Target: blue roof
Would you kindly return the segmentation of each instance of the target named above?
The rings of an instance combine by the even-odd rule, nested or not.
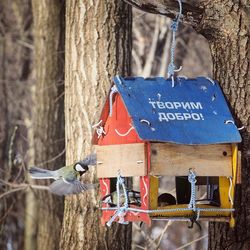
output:
[[[169,142],[181,144],[208,144],[231,143],[237,143],[241,141],[241,137],[235,125],[223,94],[217,82],[214,82],[204,77],[200,77],[193,79],[177,78],[173,87],[171,79],[167,79],[160,77],[146,79],[139,77],[123,78],[116,75],[114,82],[133,121],[134,126],[141,140],[161,142]]]

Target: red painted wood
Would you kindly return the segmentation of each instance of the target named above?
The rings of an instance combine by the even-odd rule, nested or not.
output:
[[[117,134],[115,130],[116,130],[121,134],[125,134],[132,126],[132,120],[127,111],[120,95],[116,94],[114,98],[112,117],[108,116],[104,126],[104,129],[106,133],[107,134],[101,137],[100,137],[98,141],[98,145],[108,145],[119,144],[138,143],[143,142],[139,137],[135,129],[131,130],[129,134],[125,136],[121,136]],[[105,109],[110,109],[109,108],[109,105],[105,105]],[[102,112],[106,113],[107,110]]]
[[[109,110],[109,102],[107,101],[104,108],[102,112],[101,120],[103,120],[102,125],[104,124],[104,130],[106,133],[106,135],[102,136],[98,139],[96,135],[95,135],[93,140],[94,144],[103,145],[123,144],[134,143],[139,143],[143,142],[139,137],[135,129],[131,130],[126,136],[121,136],[117,134],[116,130],[121,134],[125,134],[131,128],[132,124],[132,120],[128,113],[120,95],[115,93],[114,99],[112,117],[108,116]],[[141,207],[131,206],[136,208],[145,209],[145,210],[149,209],[149,176],[140,177],[140,188],[142,203]],[[124,217],[125,221],[129,221],[133,222],[138,221],[142,221],[151,226],[151,220],[149,214],[140,212],[127,212]],[[110,193],[110,179],[104,178],[100,180],[100,191],[102,197]],[[116,211],[102,211],[102,215],[101,222],[103,225],[110,220]],[[107,204],[102,204],[103,209],[108,206]],[[118,217],[115,221],[119,221]]]

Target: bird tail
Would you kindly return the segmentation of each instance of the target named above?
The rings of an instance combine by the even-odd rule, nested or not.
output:
[[[29,170],[29,172],[31,176],[31,178],[36,179],[56,179],[56,177],[54,171],[50,171],[50,170],[43,169],[36,167],[30,167]]]

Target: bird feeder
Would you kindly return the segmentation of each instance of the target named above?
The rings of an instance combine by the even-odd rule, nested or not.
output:
[[[150,224],[152,219],[175,219],[190,218],[198,211],[199,220],[218,221],[227,221],[234,226],[233,211],[233,203],[237,178],[239,171],[237,143],[241,142],[241,138],[218,83],[202,76],[195,79],[176,78],[173,86],[173,80],[158,77],[154,78],[145,78],[137,77],[123,78],[118,76],[113,79],[113,84],[101,114],[100,121],[96,126],[96,132],[93,138],[93,142],[96,146],[97,156],[97,176],[100,180],[101,195],[103,197],[114,191],[112,180],[117,177],[118,170],[123,177],[140,176],[140,191],[141,202],[140,206],[130,205],[132,209],[127,211],[124,217],[124,221],[140,221]],[[159,182],[157,176],[172,176],[176,178],[176,204],[158,207],[158,190]],[[206,202],[199,203],[194,194],[194,186],[207,184],[213,193],[207,194]],[[108,204],[102,204],[102,223],[106,223],[115,214],[115,210],[107,210]],[[188,179],[191,170],[196,176],[196,180],[191,185]],[[190,198],[193,204],[190,208]]]

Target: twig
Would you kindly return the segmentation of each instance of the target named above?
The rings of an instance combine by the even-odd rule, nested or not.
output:
[[[54,161],[60,157],[65,153],[66,149],[64,148],[65,149],[54,157],[46,161],[42,162],[38,164],[36,164],[36,166],[40,166],[45,164],[50,163]]]
[[[140,75],[142,71],[141,61],[136,51],[133,49],[132,52],[132,56],[135,62],[135,64],[137,68],[136,72],[137,72],[138,75]]]
[[[171,43],[171,36],[170,32],[166,32],[168,33],[166,38],[165,45],[163,51],[162,57],[161,64],[159,72],[159,76],[160,75],[164,77],[166,76],[167,70],[167,66],[169,59],[169,54]]]
[[[34,50],[34,46],[31,44],[21,40],[19,40],[16,42],[23,46],[30,49],[30,50]]]
[[[156,244],[153,240],[153,239],[148,236],[138,225],[134,223],[133,226],[134,227],[139,231],[140,231],[140,233],[146,240],[147,241],[150,243],[150,247],[151,246],[155,247],[153,248],[156,249]]]
[[[182,247],[180,247],[175,250],[180,250],[186,248],[188,246],[192,245],[192,244],[205,238],[208,237],[208,234],[202,236],[201,237],[194,240],[186,244],[181,246]]]
[[[157,245],[157,248],[159,248],[161,242],[164,235],[168,228],[168,227],[174,222],[169,220],[166,224],[160,235],[161,236],[159,236],[155,239],[159,238]]]
[[[158,39],[159,33],[159,25],[160,17],[156,16],[155,25],[155,27],[153,37],[152,43],[148,55],[145,65],[143,69],[142,74],[143,77],[147,77],[150,76],[153,64],[154,59],[157,46]]]
[[[5,181],[0,179],[0,182],[3,183],[3,184],[13,188],[29,188],[43,190],[49,190],[49,187],[44,185],[36,185],[32,184],[20,183],[20,184],[8,182]]]
[[[145,250],[145,247],[143,247],[137,244],[132,244],[133,247],[137,247],[137,248]]]
[[[26,188],[27,187],[22,187],[14,189],[13,189],[6,192],[1,195],[0,194],[0,199],[1,199],[5,196],[15,192],[20,191]]]
[[[8,215],[11,210],[12,210],[14,203],[13,201],[12,203],[4,214],[0,219],[0,223],[2,223],[3,220],[4,222],[4,220]]]
[[[16,132],[18,128],[18,126],[15,126],[12,134],[10,140],[10,142],[8,154],[9,158],[8,156],[8,165],[11,170],[12,167],[12,160],[13,146],[16,134]]]

